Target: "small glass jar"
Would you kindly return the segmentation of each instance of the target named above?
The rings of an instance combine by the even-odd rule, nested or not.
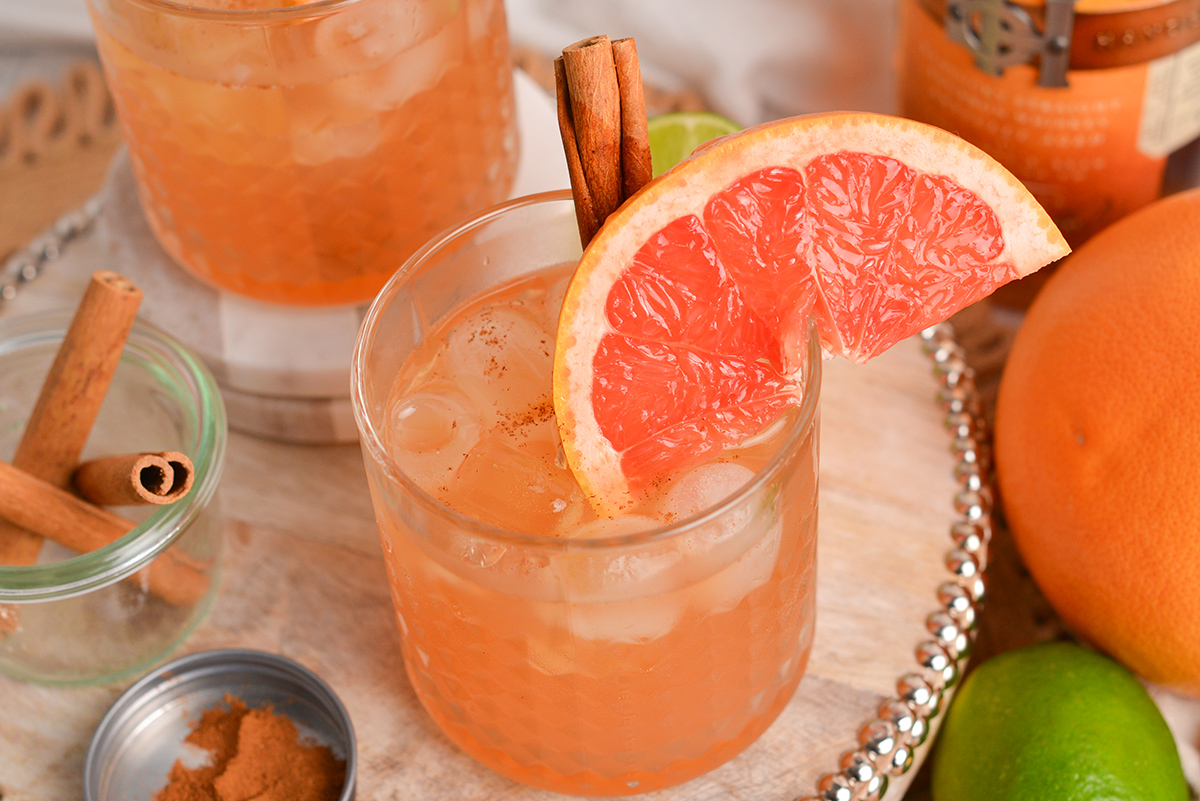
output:
[[[167,656],[198,625],[215,594],[222,527],[215,496],[223,466],[227,437],[225,410],[215,380],[199,358],[160,332],[140,323],[134,326],[81,458],[88,459],[140,451],[181,451],[193,459],[195,479],[191,491],[179,501],[165,506],[115,507],[110,510],[138,524],[118,541],[82,555],[45,540],[37,565],[0,567],[0,672],[20,680],[52,684],[86,684],[113,681],[146,668]],[[71,320],[69,313],[44,313],[0,321],[0,459],[10,460]],[[168,602],[150,592],[146,578],[148,565],[165,554],[196,571],[208,588],[186,602]]]

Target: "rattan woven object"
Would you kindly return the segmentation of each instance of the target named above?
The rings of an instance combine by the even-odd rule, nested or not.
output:
[[[57,85],[38,79],[21,84],[0,106],[0,262],[43,232],[64,214],[79,207],[101,187],[109,162],[121,141],[110,95],[97,62],[83,59],[69,67]]]

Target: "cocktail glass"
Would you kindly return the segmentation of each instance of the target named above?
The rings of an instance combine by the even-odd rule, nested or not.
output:
[[[181,266],[208,283],[255,299],[290,304],[335,304],[368,301],[407,257],[439,229],[504,199],[512,183],[517,154],[511,66],[503,0],[318,0],[298,3],[287,0],[88,0],[100,55],[110,85],[145,213],[161,245]]]
[[[353,361],[353,401],[409,678],[422,703],[444,732],[468,754],[508,777],[548,790],[585,795],[626,795],[664,788],[698,776],[733,757],[756,739],[786,706],[804,671],[813,638],[817,501],[818,407],[821,364],[818,336],[809,331],[802,403],[775,426],[775,442],[755,472],[739,466],[749,480],[736,490],[704,471],[733,470],[728,464],[702,466],[674,484],[667,497],[687,495],[703,509],[662,524],[644,517],[585,521],[591,513],[567,469],[522,479],[527,454],[485,443],[467,414],[444,427],[450,442],[404,442],[394,429],[404,401],[397,401],[396,380],[415,351],[439,347],[446,332],[436,326],[469,298],[552,267],[577,262],[580,250],[571,195],[555,192],[506,203],[438,237],[407,261],[373,302],[361,330]],[[536,382],[518,362],[544,364],[553,331],[536,340],[540,355],[518,353],[510,331],[490,337],[448,336],[482,343],[475,356],[514,393],[539,386],[526,405],[535,410],[551,402],[549,373]],[[513,526],[498,526],[448,507],[443,493],[458,510],[488,502]],[[519,288],[495,295],[532,306],[547,298]],[[524,425],[537,415],[504,413],[509,425]],[[557,524],[530,523],[549,507]],[[540,506],[523,491],[556,495]],[[414,478],[432,470],[434,484]]]

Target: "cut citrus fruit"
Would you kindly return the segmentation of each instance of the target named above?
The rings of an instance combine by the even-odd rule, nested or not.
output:
[[[739,131],[741,126],[721,115],[703,111],[682,111],[668,113],[649,118],[648,131],[653,176],[658,176],[687,157],[698,147],[713,139]]]
[[[787,347],[814,320],[826,353],[863,362],[991,292],[995,287],[1040,268],[1070,250],[1056,227],[1028,191],[997,162],[970,144],[937,128],[899,118],[863,113],[832,113],[780,120],[715,140],[649,184],[611,216],[586,249],[568,289],[559,322],[554,369],[555,408],[566,458],[582,488],[600,511],[612,514],[661,475],[694,465],[763,428],[800,400],[802,369]]]

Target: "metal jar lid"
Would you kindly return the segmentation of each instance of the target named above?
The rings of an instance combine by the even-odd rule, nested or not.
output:
[[[151,672],[122,694],[103,718],[91,740],[84,768],[85,801],[149,801],[166,784],[170,768],[185,751],[184,741],[203,711],[221,704],[229,694],[253,708],[269,705],[295,723],[303,739],[327,745],[346,765],[346,779],[339,801],[354,801],[358,750],[350,717],[338,697],[318,675],[294,661],[275,654],[245,649],[222,649],[195,653],[172,661]]]

